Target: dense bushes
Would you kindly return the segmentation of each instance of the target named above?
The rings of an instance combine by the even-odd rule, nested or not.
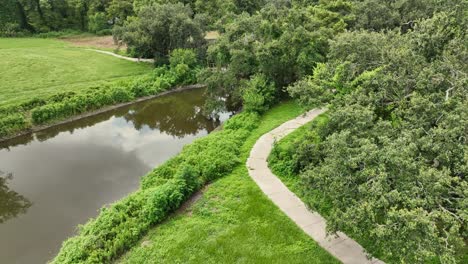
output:
[[[107,208],[103,208],[99,216],[81,227],[78,235],[64,242],[62,248],[52,263],[107,263],[114,259],[135,243],[153,225],[162,221],[168,214],[176,209],[195,191],[208,182],[228,174],[240,162],[239,158],[240,148],[252,129],[258,125],[258,115],[254,113],[242,113],[228,121],[222,131],[215,132],[185,147],[179,155],[168,161],[151,172],[142,179],[142,186],[140,190]]]
[[[253,76],[252,76],[250,80],[246,82],[242,90],[242,96],[244,109],[247,111],[262,112],[268,110],[271,105],[275,102],[276,98],[276,88],[274,84],[268,81],[264,75],[258,74]]]
[[[328,226],[331,231],[343,230],[358,240],[368,250],[388,262],[401,263],[466,263],[459,256],[467,253],[468,229],[467,203],[468,199],[467,135],[468,121],[467,88],[467,69],[464,63],[468,57],[466,41],[468,21],[464,13],[454,6],[455,10],[435,14],[432,18],[419,21],[413,30],[401,35],[400,29],[384,32],[351,31],[337,35],[331,43],[327,62],[318,66],[313,74],[287,89],[305,105],[330,104],[329,122],[321,130],[320,142],[305,138],[284,160],[292,160],[294,172],[300,172],[304,193],[313,194],[318,190],[330,201]],[[310,203],[313,208],[318,208],[317,203]]]
[[[320,156],[309,155],[316,152],[310,151],[319,147],[320,142],[323,140],[323,133],[329,121],[327,113],[324,113],[317,117],[310,123],[298,129],[287,137],[276,143],[269,156],[268,160],[270,168],[276,173],[277,171],[281,175],[296,177],[302,171],[310,164],[315,164],[320,158]]]
[[[135,98],[135,94],[132,93],[132,90],[124,87],[103,87],[99,89],[92,89],[82,94],[78,94],[60,101],[47,104],[34,109],[31,113],[32,121],[35,124],[42,124],[54,120],[68,117],[88,111],[94,110],[104,106],[131,101]]]
[[[89,16],[88,26],[88,30],[91,32],[96,33],[105,32],[107,29],[107,32],[111,33],[110,26],[111,26],[108,22],[108,18],[104,12],[98,12],[94,14]]]
[[[168,61],[170,52],[178,48],[193,48],[202,51],[205,44],[203,27],[198,19],[194,19],[193,12],[189,5],[185,5],[181,3],[163,3],[159,4],[155,3],[147,6],[142,6],[137,13],[139,15],[128,20],[121,26],[114,27],[113,32],[114,38],[125,43],[132,54],[142,57],[156,58],[156,63],[165,63]]]
[[[10,114],[8,115],[3,117],[2,118],[0,114],[0,137],[5,137],[21,130],[28,128],[29,126],[23,115],[19,114]]]
[[[208,85],[208,94],[212,100],[229,97],[233,100],[242,101],[246,107],[263,108],[273,101],[270,96],[276,99],[282,94],[284,87],[311,73],[317,63],[324,62],[329,46],[328,42],[334,35],[345,30],[346,25],[341,12],[346,13],[350,5],[344,1],[306,1],[302,3],[298,1],[268,1],[261,10],[250,15],[246,13],[239,14],[223,21],[223,33],[214,44],[209,46],[207,52],[207,59],[214,68],[199,77]],[[242,84],[251,80],[251,84],[259,80],[259,74],[267,80],[266,89],[275,88],[274,92],[264,93],[267,97],[263,98],[257,89]]]

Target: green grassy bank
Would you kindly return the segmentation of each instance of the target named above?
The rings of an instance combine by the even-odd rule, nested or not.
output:
[[[149,73],[152,65],[141,63],[135,63],[81,48],[73,47],[63,41],[51,39],[23,38],[0,38],[0,80],[0,106],[21,103],[35,97],[43,98],[61,92],[73,91],[77,92],[110,80],[114,80]]]
[[[275,206],[266,197],[249,177],[245,162],[252,146],[259,137],[273,128],[303,112],[296,104],[290,102],[281,104],[261,116],[251,113],[242,113],[229,120],[221,131],[215,132],[184,148],[182,152],[143,178],[141,189],[120,201],[103,210],[99,216],[82,227],[78,235],[66,241],[54,262],[59,263],[99,263],[113,261],[127,251],[118,261],[125,263],[159,262],[182,263],[286,263],[334,263],[338,262],[305,234]],[[183,212],[167,217],[194,193],[207,183],[211,183],[204,190],[201,198]]]
[[[10,137],[20,132],[27,131],[39,126],[51,124],[81,114],[97,110],[103,107],[132,101],[140,97],[156,95],[160,93],[177,87],[195,83],[197,73],[199,69],[194,52],[187,50],[179,50],[174,56],[176,61],[169,66],[154,68],[149,64],[131,62],[79,48],[73,48],[61,41],[48,39],[0,39],[0,70],[2,74],[0,78],[0,139]]]
[[[294,103],[285,103],[274,108],[261,117],[258,127],[253,130],[242,146],[240,153],[240,164],[236,166],[232,172],[208,186],[199,200],[182,213],[174,216],[149,231],[147,235],[134,247],[117,262],[121,263],[141,263],[148,259],[164,263],[339,263],[304,233],[267,198],[250,178],[245,163],[251,148],[260,136],[286,121],[298,115],[304,111]]]

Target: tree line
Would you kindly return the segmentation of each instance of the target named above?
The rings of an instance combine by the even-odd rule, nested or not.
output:
[[[115,40],[126,44],[129,52],[135,56],[157,58],[157,62],[170,64],[169,55],[174,48],[191,49],[204,67],[198,74],[198,81],[207,84],[208,108],[214,109],[226,107],[226,102],[242,105],[247,112],[262,112],[283,98],[295,98],[306,107],[329,106],[329,117],[317,132],[320,140],[305,133],[302,139],[290,154],[295,163],[292,167],[303,183],[304,192],[313,194],[318,188],[331,205],[328,220],[330,231],[343,230],[364,243],[367,250],[389,262],[402,263],[462,263],[467,260],[468,222],[468,158],[467,154],[468,120],[467,76],[468,46],[467,38],[468,20],[468,0],[267,0],[261,1],[219,0],[174,1],[168,0],[100,1],[71,0],[63,1],[3,0],[0,10],[3,28],[7,25],[21,31],[40,32],[70,28],[95,31],[112,29]],[[213,29],[220,31],[220,37],[211,45],[204,40],[205,31]]]

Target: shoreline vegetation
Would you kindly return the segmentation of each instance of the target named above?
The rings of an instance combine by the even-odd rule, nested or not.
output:
[[[119,73],[111,76],[88,70],[75,75],[76,53],[63,51],[53,60],[47,59],[39,48],[34,56],[51,67],[44,70],[41,63],[29,64],[30,59],[12,60],[1,68],[0,85],[0,138],[37,126],[49,124],[111,105],[124,103],[170,90],[174,87],[197,83],[207,84],[205,112],[229,105],[242,106],[243,112],[226,123],[223,129],[187,147],[178,155],[143,178],[141,190],[102,210],[101,214],[80,229],[79,235],[66,241],[55,262],[110,262],[130,249],[123,261],[138,263],[148,259],[187,262],[200,262],[211,257],[219,262],[225,260],[215,244],[236,252],[225,259],[234,260],[237,255],[253,262],[267,262],[275,257],[287,263],[288,256],[298,256],[297,262],[315,259],[303,249],[315,245],[299,236],[294,225],[287,232],[296,234],[290,239],[283,233],[275,237],[272,226],[286,226],[285,216],[260,195],[247,179],[247,169],[239,163],[255,137],[300,108],[328,107],[327,118],[321,118],[316,131],[299,130],[301,141],[283,149],[275,148],[278,165],[273,168],[289,175],[300,175],[300,181],[292,184],[300,184],[306,203],[326,217],[329,231],[349,233],[378,258],[395,263],[465,263],[468,256],[468,155],[467,45],[468,27],[468,0],[409,0],[219,1],[104,1],[64,0],[60,7],[40,1],[7,0],[5,8],[0,8],[0,35],[9,37],[40,33],[45,37],[61,37],[60,29],[88,31],[98,35],[111,33],[119,45],[125,45],[127,56],[154,59],[158,67],[150,72],[133,67],[133,77],[91,87],[75,85],[81,77],[92,80],[124,76],[133,65],[119,67]],[[161,236],[149,230],[205,184],[212,182],[209,189],[215,189],[208,200],[202,199],[194,204],[192,217],[180,216],[159,228],[168,232]],[[81,63],[90,66],[109,67],[111,58],[91,61],[81,58]],[[137,248],[136,243],[147,231],[155,246]],[[284,109],[274,105],[285,99],[295,99],[300,106],[290,104]],[[207,30],[216,30],[221,33],[213,42],[206,35]],[[59,70],[70,66],[68,75],[58,71],[44,79],[51,68]],[[19,42],[21,47],[31,47],[32,40]],[[322,262],[327,263],[331,260],[316,251]],[[262,123],[261,113],[274,118]],[[44,46],[51,50],[52,43],[46,40]],[[249,223],[253,215],[258,216],[255,223]],[[223,188],[216,188],[218,182],[225,182]],[[222,211],[223,205],[236,209]],[[14,63],[24,62],[23,67],[16,67]],[[17,57],[13,48],[8,54]],[[292,242],[293,246],[285,245],[284,240]]]
[[[49,124],[34,126],[25,131],[21,131],[13,135],[1,138],[0,139],[0,143],[26,135],[38,132],[53,127],[76,121],[85,118],[93,116],[113,110],[137,103],[142,102],[149,100],[155,99],[155,98],[171,94],[185,91],[193,89],[199,89],[207,86],[200,84],[193,84],[191,85],[179,86],[174,88],[171,90],[164,91],[158,94],[141,97],[131,101],[112,105],[103,107],[99,109],[84,113],[80,114],[55,122]]]
[[[197,83],[196,77],[199,70],[195,53],[191,50],[180,50],[176,49],[171,54],[170,60],[173,62],[168,66],[162,66],[155,68],[149,73],[121,80],[113,81],[75,91],[65,91],[56,93],[47,97],[33,97],[28,100],[15,102],[0,107],[0,142],[17,136],[40,130],[57,124],[66,122],[74,117],[80,118],[85,113],[91,113],[105,107],[111,109],[113,105],[123,105],[127,103],[136,101],[135,99],[148,97],[185,86]]]
[[[223,125],[223,129],[215,132],[184,147],[181,153],[155,169],[142,178],[140,189],[124,198],[102,209],[98,216],[79,228],[78,234],[65,241],[60,251],[52,263],[106,263],[114,260],[136,244],[150,229],[165,219],[195,193],[209,183],[216,184],[217,180],[239,169],[245,170],[244,162],[252,145],[260,135],[305,110],[290,102],[281,104],[265,114],[270,117],[267,123],[258,113],[248,112],[243,112],[231,118]],[[293,225],[289,224],[290,220],[276,209],[275,213],[283,221],[288,222],[288,229],[293,228],[295,235],[304,240],[304,234]],[[314,249],[320,252],[320,256],[325,257],[334,262],[332,258],[312,241],[308,239]]]

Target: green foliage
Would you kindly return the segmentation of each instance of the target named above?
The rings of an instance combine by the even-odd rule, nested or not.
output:
[[[23,37],[29,35],[29,32],[21,29],[21,28],[18,24],[14,23],[6,23],[0,26],[0,37]]]
[[[105,13],[101,12],[98,12],[93,15],[89,16],[88,29],[89,31],[94,33],[103,32],[103,30],[109,29],[109,26],[107,17]]]
[[[249,131],[254,129],[256,125],[259,121],[259,117],[258,113],[254,112],[245,112],[241,115],[238,115],[234,118],[230,119],[223,127],[226,129],[235,130],[241,129],[245,129]]]
[[[319,153],[316,151],[311,151],[317,149],[320,143],[323,139],[323,133],[329,121],[329,118],[327,114],[322,114],[314,119],[312,122],[300,128],[280,141],[276,143],[268,158],[269,166],[274,172],[284,176],[295,177],[310,164],[315,164],[322,158],[319,156],[310,155],[310,153]]]
[[[200,24],[192,18],[193,12],[189,6],[185,6],[180,3],[175,4],[157,4],[143,7],[138,13],[138,17],[133,17],[125,22],[123,26],[114,27],[114,37],[119,40],[123,41],[134,54],[140,57],[151,57],[157,59],[157,63],[161,64],[166,62],[171,51],[178,48],[184,48],[201,49],[205,44],[204,33]]]
[[[134,0],[112,0],[109,5],[107,9],[108,17],[112,20],[114,24],[118,25],[122,25],[127,18],[128,17],[134,15],[134,13],[133,4]]]
[[[240,163],[239,156],[242,144],[251,132],[245,128],[253,128],[258,123],[246,123],[241,126],[229,124],[233,122],[239,124],[238,119],[255,121],[250,113],[242,113],[228,121],[223,131],[215,132],[204,138],[200,139],[185,147],[180,154],[143,177],[141,189],[120,201],[113,204],[108,208],[103,208],[99,216],[81,227],[78,235],[64,242],[62,249],[52,263],[99,263],[108,262],[114,259],[131,246],[153,225],[162,221],[195,191],[205,184],[230,173],[236,165]]]
[[[317,133],[321,141],[305,136],[299,145],[278,155],[283,172],[301,174],[303,193],[318,200],[308,199],[310,207],[317,209],[321,207],[317,202],[328,201],[328,225],[331,231],[342,230],[358,240],[367,250],[388,262],[425,263],[432,261],[443,263],[453,263],[462,262],[459,255],[466,251],[467,231],[466,203],[468,183],[466,179],[467,149],[466,138],[468,123],[466,88],[468,82],[466,68],[462,63],[467,60],[466,32],[466,17],[460,12],[453,12],[450,17],[444,12],[439,12],[432,17],[419,22],[412,31],[400,34],[399,30],[383,32],[352,31],[340,34],[331,42],[327,62],[317,66],[313,74],[288,88],[289,92],[305,105],[330,104],[329,122]],[[316,190],[320,190],[322,198],[318,198]]]
[[[275,102],[276,94],[276,88],[273,83],[268,82],[268,81],[264,75],[253,75],[250,80],[246,82],[243,88],[242,93],[243,105],[245,110],[249,112],[256,112],[261,113],[269,109],[270,106]]]
[[[462,0],[449,0],[445,1],[429,0],[406,0],[390,1],[368,0],[350,0],[353,6],[352,15],[353,19],[350,25],[353,29],[365,29],[371,31],[376,31],[387,30],[397,28],[402,28],[410,22],[414,22],[430,18],[436,13],[457,10],[460,12],[466,7],[466,1]]]
[[[170,53],[169,64],[170,62],[170,67],[175,67],[180,64],[184,64],[191,68],[198,66],[198,64],[197,55],[195,51],[190,49],[175,49]]]
[[[277,90],[275,94],[280,94],[283,87],[312,72],[316,64],[324,61],[328,48],[328,41],[335,34],[344,30],[346,23],[340,13],[333,11],[334,6],[322,3],[305,7],[297,6],[289,7],[287,3],[277,2],[268,4],[257,13],[250,15],[245,13],[235,16],[223,26],[223,33],[216,43],[208,48],[208,62],[216,67],[211,72],[214,77],[207,74],[203,76],[202,80],[213,84],[209,92],[213,99],[223,93],[235,98],[241,94],[239,80],[249,80],[253,75],[260,73],[275,84]],[[230,76],[231,81],[224,78],[215,77],[219,74]],[[234,87],[229,90],[225,87]],[[232,82],[227,84],[226,80]]]
[[[17,113],[18,114],[9,114],[5,116],[0,115],[0,137],[4,137],[8,136],[25,129],[29,128],[29,124],[26,121],[25,117],[21,114]]]
[[[52,102],[36,108],[31,111],[32,122],[35,124],[41,124],[49,122],[53,120],[62,119],[85,112],[97,109],[104,106],[109,105],[126,102],[130,101],[134,99],[134,94],[131,93],[132,90],[121,87],[113,87],[107,88],[105,87],[101,89],[93,89],[81,94],[76,94],[68,98],[55,102],[51,100]]]

